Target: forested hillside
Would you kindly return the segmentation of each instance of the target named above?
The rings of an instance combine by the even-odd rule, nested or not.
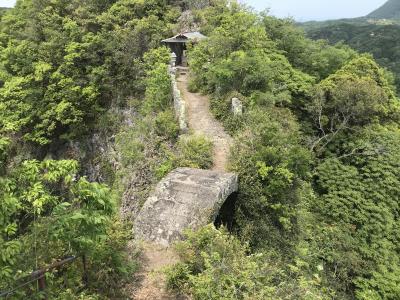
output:
[[[332,44],[342,42],[362,53],[371,53],[379,64],[394,73],[397,89],[400,92],[400,25],[380,25],[364,23],[353,23],[337,22],[337,23],[327,26],[316,27],[307,31],[308,36],[314,39],[322,39],[327,40]]]
[[[176,133],[177,127],[168,109],[170,85],[165,63],[169,61],[169,52],[164,49],[150,51],[159,46],[160,40],[172,34],[172,27],[180,14],[180,7],[164,1],[109,0],[68,1],[62,0],[51,1],[21,0],[3,16],[0,23],[0,137],[0,293],[16,299],[42,299],[43,293],[38,292],[36,281],[31,279],[31,272],[42,269],[66,258],[76,259],[46,274],[46,293],[50,299],[75,299],[120,298],[125,281],[135,269],[138,262],[129,257],[136,250],[126,251],[127,243],[131,238],[131,226],[118,215],[122,194],[125,189],[124,164],[133,165],[134,153],[128,148],[129,152],[125,157],[123,150],[129,146],[117,133],[131,134],[124,124],[129,124],[150,129],[149,133],[140,133],[136,127],[135,134],[148,138],[152,134],[151,142],[158,146]],[[134,147],[141,147],[137,140]]]
[[[135,284],[135,273],[142,262],[133,243],[132,223],[155,183],[176,167],[210,168],[212,144],[201,136],[179,137],[179,126],[174,117],[168,64],[170,60],[170,50],[161,46],[160,41],[191,25],[208,37],[188,49],[190,89],[210,96],[212,112],[234,138],[228,168],[239,176],[239,191],[226,216],[220,215],[221,228],[212,224],[195,232],[187,231],[185,240],[175,246],[181,261],[166,270],[168,289],[197,300],[244,299],[322,299],[400,299],[400,149],[400,105],[394,86],[393,75],[381,67],[370,55],[360,54],[343,43],[331,45],[326,41],[309,39],[291,20],[282,20],[227,0],[189,0],[175,1],[153,0],[19,0],[15,8],[7,12],[0,21],[0,292],[12,299],[41,299],[45,292],[50,299],[135,299],[129,287]],[[67,258],[74,260],[46,274],[46,291],[34,283],[24,285],[35,271]],[[244,114],[233,115],[230,104],[233,97],[241,99]]]
[[[388,0],[386,3],[379,8],[368,15],[368,17],[378,19],[400,19],[400,1],[396,0]]]
[[[399,284],[398,215],[399,175],[397,146],[399,142],[399,105],[389,75],[371,57],[358,54],[343,44],[331,46],[322,41],[315,42],[307,38],[289,21],[252,13],[239,6],[234,5],[221,11],[213,9],[200,13],[207,21],[203,29],[210,38],[191,50],[189,61],[193,75],[192,87],[213,95],[212,106],[214,112],[236,138],[231,157],[231,169],[239,174],[240,185],[232,231],[240,240],[208,227],[199,233],[191,233],[181,247],[183,261],[170,275],[170,284],[191,293],[197,299],[394,299],[400,296]],[[234,94],[245,103],[245,113],[239,117],[231,116],[229,102]]]
[[[400,49],[400,26],[399,22],[400,18],[400,1],[396,0],[389,0],[384,5],[365,17],[351,19],[335,20],[319,22],[307,22],[299,25],[304,28],[308,36],[315,40],[321,39],[329,41],[330,45],[342,42],[361,53],[370,53],[381,66],[388,69],[395,75],[395,79],[397,90],[400,91],[400,65],[399,61]]]

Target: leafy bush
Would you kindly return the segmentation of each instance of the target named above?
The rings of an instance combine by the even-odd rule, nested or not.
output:
[[[156,133],[157,135],[165,137],[166,139],[174,141],[178,138],[180,128],[173,112],[172,109],[168,109],[170,110],[163,111],[159,113],[156,117],[155,122],[155,127]]]
[[[177,146],[177,150],[176,165],[180,167],[187,167],[205,169],[210,169],[213,164],[213,146],[212,142],[205,137],[200,135],[193,135],[191,136],[184,136],[178,141]]]
[[[152,111],[161,111],[169,108],[172,101],[171,82],[167,69],[168,69],[167,64],[161,64],[155,65],[153,70],[149,71],[148,76],[146,82],[146,87],[145,102],[143,106],[144,111],[145,114]]]
[[[136,252],[128,246],[128,242],[132,239],[132,225],[121,221],[118,217],[114,217],[111,224],[107,229],[107,237],[104,243],[96,246],[94,250],[93,259],[89,267],[89,277],[91,281],[90,290],[101,295],[111,298],[121,298],[126,296],[122,288],[126,283],[130,283],[133,273],[138,270],[138,251]]]
[[[170,288],[178,289],[187,293],[191,294],[194,299],[268,299],[275,289],[266,284],[272,279],[268,273],[265,265],[264,267],[260,255],[248,255],[248,248],[240,243],[235,237],[231,236],[224,231],[217,230],[212,226],[208,226],[196,233],[187,231],[186,236],[187,240],[177,245],[177,250],[181,258],[182,262],[169,270],[167,274],[167,283]]]
[[[379,67],[372,59],[366,56],[362,56],[351,61],[342,68],[317,85],[314,95],[311,102],[306,107],[309,112],[317,137],[310,149],[320,152],[330,144],[336,140],[340,140],[340,136],[371,124],[383,124],[400,120],[400,106],[385,76],[384,70]]]
[[[254,246],[278,248],[284,251],[291,249],[290,245],[295,244],[298,230],[297,214],[299,206],[307,194],[307,181],[310,177],[310,171],[311,153],[299,144],[301,137],[297,123],[288,110],[276,108],[270,111],[259,109],[248,112],[246,123],[249,129],[239,134],[232,151],[231,170],[239,174],[239,193],[236,208],[236,221],[239,229]]]
[[[199,135],[191,135],[187,136],[181,136],[179,140],[173,148],[164,152],[167,158],[157,167],[155,171],[158,179],[161,179],[171,171],[176,168],[185,167],[203,169],[210,169],[213,165],[213,144],[206,137]]]
[[[68,256],[86,257],[88,264],[95,266],[88,275],[75,265],[65,270],[67,277],[63,278],[56,274],[48,278],[49,293],[57,293],[59,281],[67,279],[77,287],[85,285],[80,279],[83,275],[95,278],[101,275],[100,265],[108,270],[109,274],[120,275],[127,272],[122,268],[126,263],[122,258],[121,253],[126,244],[127,237],[122,228],[111,224],[115,209],[114,199],[106,186],[96,183],[90,183],[84,178],[78,178],[77,171],[78,164],[74,161],[60,161],[46,160],[41,162],[33,160],[25,161],[6,179],[0,177],[0,195],[2,199],[0,206],[0,227],[4,229],[0,236],[0,244],[2,255],[0,262],[0,286],[2,290],[12,288],[17,280],[28,274],[40,266],[44,266]]]
[[[397,24],[391,24],[391,20],[378,20],[387,24],[374,24],[362,19],[355,20],[353,24],[352,20],[343,20],[336,22],[323,24],[315,23],[315,27],[306,28],[309,36],[314,39],[323,39],[332,44],[341,43],[343,42],[361,53],[371,53],[377,62],[382,66],[394,73],[395,77],[395,82],[398,93],[400,90],[400,76],[399,51],[400,39],[398,33],[400,26]]]
[[[275,258],[260,253],[250,254],[250,248],[223,229],[218,231],[214,226],[209,225],[196,232],[186,231],[186,240],[177,244],[176,249],[182,261],[167,270],[167,284],[170,289],[175,289],[190,295],[196,300],[208,299],[213,300],[228,300],[235,299],[252,300],[257,299],[262,300],[271,299],[307,299],[311,300],[324,299],[330,299],[329,294],[318,290],[318,282],[297,276],[294,265],[292,271],[285,274],[286,270],[281,270]]]
[[[396,299],[400,294],[399,285],[400,263],[396,237],[400,235],[399,226],[395,225],[399,209],[397,200],[400,195],[399,183],[400,177],[399,169],[400,153],[398,149],[398,142],[400,138],[398,128],[390,130],[377,125],[363,130],[350,140],[343,143],[337,151],[344,153],[341,158],[333,157],[327,157],[319,164],[316,174],[316,190],[320,196],[314,200],[313,208],[319,217],[319,221],[314,238],[319,241],[320,255],[328,267],[335,270],[331,274],[330,282],[344,286],[350,282],[356,286],[357,299]]]
[[[248,102],[248,98],[237,92],[232,92],[227,95],[223,97],[215,96],[211,98],[210,104],[212,112],[216,118],[222,122],[226,130],[232,134],[234,134],[244,128],[245,124],[243,116],[234,116],[232,112],[231,101],[233,97],[239,98],[242,102],[245,108],[248,108],[249,104]]]

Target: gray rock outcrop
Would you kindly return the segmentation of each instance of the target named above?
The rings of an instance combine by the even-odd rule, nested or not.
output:
[[[214,221],[221,207],[228,197],[238,189],[238,179],[236,174],[186,168],[180,168],[173,171],[162,180],[158,184],[152,196],[150,196],[137,216],[134,227],[135,234],[138,239],[156,243],[166,247],[173,242],[182,238],[182,234],[184,230],[190,228],[195,230]]]

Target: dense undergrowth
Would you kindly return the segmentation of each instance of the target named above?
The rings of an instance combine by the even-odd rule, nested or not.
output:
[[[134,124],[123,126],[116,136],[117,151],[120,155],[122,163],[121,167],[117,172],[114,190],[118,192],[120,198],[132,182],[139,187],[140,193],[136,194],[135,206],[132,213],[138,210],[147,198],[155,184],[172,170],[179,167],[188,167],[206,169],[212,167],[212,144],[206,137],[190,134],[180,135],[179,127],[173,110],[172,101],[171,82],[168,72],[168,65],[170,58],[170,54],[167,48],[161,48],[147,52],[144,59],[148,76],[146,80],[146,89],[144,101],[138,101],[132,100],[130,104],[137,113]]]
[[[342,42],[362,53],[371,53],[379,64],[391,71],[395,76],[395,81],[398,93],[400,90],[400,70],[399,57],[400,53],[399,49],[400,45],[399,31],[400,27],[398,24],[372,24],[365,21],[353,23],[344,21],[338,21],[331,24],[321,24],[312,28],[306,28],[308,36],[313,39],[324,39],[328,41],[332,44]]]
[[[190,136],[178,139],[179,130],[171,105],[171,82],[167,71],[170,55],[166,48],[159,48],[159,41],[171,35],[184,4],[171,1],[141,1],[135,0],[41,1],[19,0],[15,7],[2,15],[0,23],[0,284],[0,293],[6,292],[11,299],[41,299],[45,294],[52,299],[111,299],[129,297],[123,286],[133,281],[133,273],[140,263],[134,255],[138,251],[127,244],[132,238],[131,215],[118,214],[127,193],[133,190],[136,209],[140,207],[154,183],[172,169],[180,166],[209,167],[212,162],[211,143],[202,137]],[[46,274],[46,290],[39,293],[37,283],[30,278],[30,273],[68,257],[77,259]],[[89,178],[100,182],[89,182]],[[138,189],[131,188],[136,184]]]
[[[173,33],[182,20],[178,19],[183,9],[192,9],[192,19],[209,38],[188,50],[192,76],[190,88],[212,95],[212,111],[235,138],[229,169],[239,174],[240,184],[231,233],[209,226],[195,233],[187,232],[187,240],[177,247],[182,261],[168,272],[168,286],[201,299],[399,299],[400,293],[399,160],[399,104],[393,86],[393,77],[368,55],[361,55],[343,44],[331,46],[326,42],[310,40],[288,20],[279,20],[264,13],[258,14],[232,1],[87,0],[83,1],[49,0],[21,0],[0,18],[0,290],[12,290],[34,270],[69,256],[76,256],[78,260],[47,275],[47,294],[54,299],[108,299],[125,297],[123,286],[135,270],[138,260],[127,255],[126,247],[132,236],[131,229],[117,214],[125,198],[134,204],[132,215],[139,209],[154,184],[172,169],[183,166],[205,168],[212,167],[212,145],[204,136],[180,135],[171,104],[171,87],[167,67],[169,51],[159,46],[159,41]],[[106,151],[96,157],[98,144],[91,147],[101,173],[97,183],[88,180],[86,148],[78,146],[90,142],[95,134],[116,147],[112,164]],[[16,299],[41,298],[36,285],[30,285],[10,295]],[[229,109],[231,97],[238,97],[244,104],[244,115],[234,117]]]
[[[361,55],[342,44],[331,46],[324,42],[310,40],[288,20],[280,20],[263,13],[257,14],[242,6],[232,3],[226,7],[223,3],[197,13],[209,38],[190,50],[189,54],[192,76],[191,89],[212,94],[212,111],[236,138],[231,157],[231,170],[239,173],[240,185],[232,231],[239,240],[212,228],[189,234],[187,241],[181,246],[183,262],[170,272],[169,278],[171,287],[185,290],[196,299],[395,299],[400,298],[399,281],[399,228],[397,220],[399,212],[398,166],[399,101],[396,97],[391,74],[381,68],[369,55]],[[233,96],[241,98],[245,108],[243,116],[232,116],[230,102]]]
[[[139,263],[127,251],[127,243],[132,238],[131,227],[119,218],[118,210],[125,178],[121,174],[127,165],[134,165],[135,153],[131,151],[132,144],[125,143],[116,159],[122,167],[119,172],[95,146],[103,148],[118,132],[123,131],[126,117],[118,113],[134,108],[131,112],[145,117],[133,127],[137,135],[144,134],[158,148],[159,141],[176,139],[178,130],[170,105],[170,83],[165,64],[170,58],[165,49],[153,52],[149,50],[159,47],[159,41],[169,35],[180,14],[180,6],[173,2],[124,0],[118,1],[22,1],[17,1],[16,7],[3,15],[0,22],[0,253],[0,292],[10,291],[8,297],[12,299],[41,298],[36,282],[29,283],[30,273],[67,257],[76,257],[75,261],[46,273],[46,295],[52,299],[104,299],[125,297],[123,287]],[[91,183],[84,175],[93,176],[88,169],[78,167],[89,165],[88,156],[99,162],[102,183]],[[93,135],[99,136],[103,144],[90,145]],[[120,139],[133,140],[127,131]],[[128,117],[130,123],[136,122],[134,115]],[[147,134],[144,127],[157,133]],[[137,144],[138,149],[145,146]]]

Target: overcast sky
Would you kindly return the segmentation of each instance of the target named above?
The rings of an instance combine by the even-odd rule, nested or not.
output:
[[[11,7],[15,4],[16,0],[0,0],[0,7]]]
[[[267,8],[270,8],[272,14],[280,17],[293,17],[297,20],[301,21],[314,20],[321,20],[347,18],[364,16],[380,6],[388,0],[308,0],[240,0],[243,2],[247,3],[260,10]]]
[[[367,14],[382,5],[387,0],[306,0],[240,0],[243,2],[247,3],[259,10],[270,8],[272,14],[281,17],[293,17],[299,21],[332,19],[358,17],[363,16]],[[14,5],[15,0],[0,0],[0,6],[4,6],[9,7]]]

